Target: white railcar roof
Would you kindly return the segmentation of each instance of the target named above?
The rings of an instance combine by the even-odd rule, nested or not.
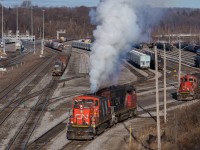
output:
[[[133,53],[139,56],[149,56],[145,54],[137,51],[135,50],[131,50],[130,53]]]

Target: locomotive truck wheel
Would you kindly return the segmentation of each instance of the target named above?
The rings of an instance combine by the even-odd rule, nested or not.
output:
[[[137,108],[136,110],[135,108],[133,112],[135,113],[133,113],[135,117],[136,116],[138,115],[138,113]]]
[[[119,120],[118,121],[118,117],[115,117],[114,123],[117,124]]]
[[[109,127],[112,127],[114,125],[115,121],[115,119],[113,122],[112,118],[110,121],[109,119]]]
[[[134,113],[133,114],[133,110],[130,110],[129,113],[129,117],[132,118]]]
[[[181,96],[179,95],[177,95],[177,99],[178,101],[181,100]]]

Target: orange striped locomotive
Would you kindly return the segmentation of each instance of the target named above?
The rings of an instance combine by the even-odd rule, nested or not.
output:
[[[69,120],[67,132],[67,139],[72,140],[86,140],[93,139],[97,134],[101,134],[106,128],[111,127],[115,124],[119,122],[134,116],[135,114],[136,116],[137,108],[137,99],[135,89],[133,86],[127,85],[123,85],[121,86],[111,86],[113,87],[103,89],[94,94],[90,95],[88,95],[78,96],[73,99],[73,109],[72,107],[73,112],[72,115]]]

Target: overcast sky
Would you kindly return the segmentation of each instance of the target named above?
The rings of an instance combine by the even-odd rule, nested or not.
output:
[[[97,6],[100,0],[32,0],[33,5],[44,6],[48,7],[52,7],[59,6],[57,7],[64,6],[73,7],[85,5],[83,6]],[[183,7],[196,8],[200,8],[200,0],[165,0],[166,3],[167,1],[166,7]],[[12,7],[16,5],[20,6],[19,5],[23,2],[23,0],[0,0],[0,2],[2,1],[3,5]],[[145,4],[145,1],[149,1],[147,0],[143,0]]]

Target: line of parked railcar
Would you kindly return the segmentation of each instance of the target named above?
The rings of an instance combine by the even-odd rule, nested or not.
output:
[[[143,69],[149,69],[150,67],[150,60],[151,60],[150,56],[142,53],[136,50],[130,50],[132,51],[128,52],[127,56],[127,60],[134,65],[135,65],[140,68]]]
[[[64,44],[59,40],[46,40],[44,44],[45,46],[56,50],[61,51],[64,49]]]
[[[91,40],[89,39],[85,39],[83,40],[73,41],[72,43],[72,47],[86,50],[90,51],[91,49]]]

